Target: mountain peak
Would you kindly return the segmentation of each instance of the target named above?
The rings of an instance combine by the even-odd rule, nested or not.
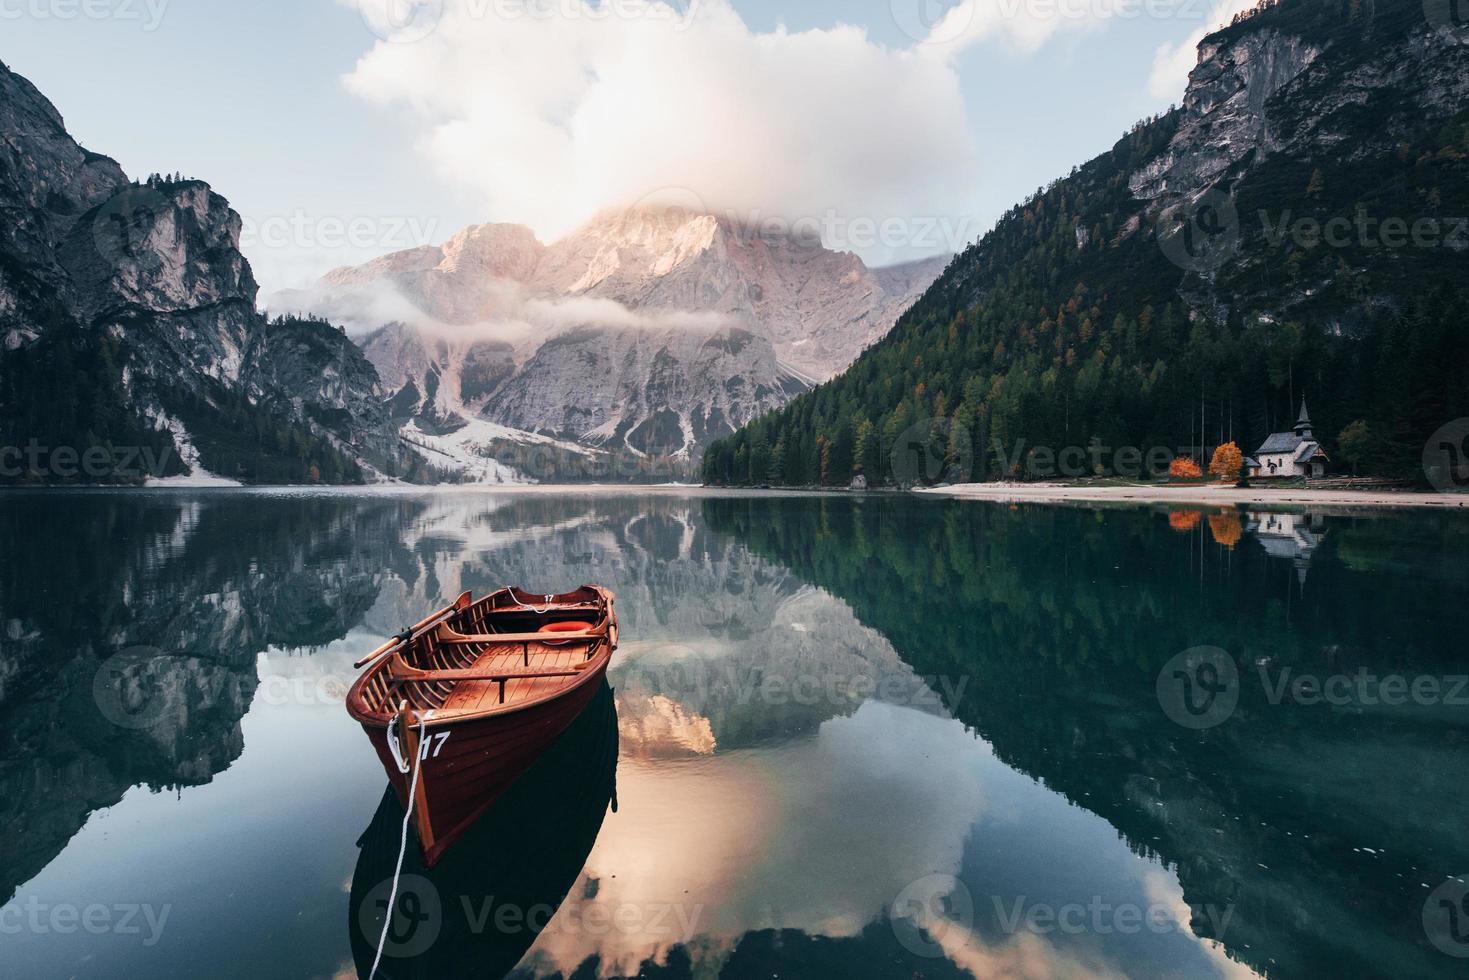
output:
[[[436,270],[448,275],[473,275],[524,282],[531,278],[545,248],[530,228],[516,224],[491,223],[471,226],[452,237],[440,250],[442,258]]]

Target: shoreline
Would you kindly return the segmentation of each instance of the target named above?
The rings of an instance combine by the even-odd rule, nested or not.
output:
[[[1073,503],[1184,504],[1225,507],[1240,504],[1266,506],[1314,506],[1423,509],[1469,509],[1469,494],[1377,491],[1239,488],[1231,486],[1115,486],[1091,487],[1054,484],[965,484],[945,488],[916,490],[917,494],[957,499],[1015,503]]]

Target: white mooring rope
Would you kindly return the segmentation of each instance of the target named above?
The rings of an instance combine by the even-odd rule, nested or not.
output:
[[[424,754],[424,739],[427,721],[434,712],[430,711],[420,717],[418,746],[411,764],[406,767],[395,757],[400,772],[407,775],[411,767],[412,775],[400,840],[400,848],[385,916],[384,924],[374,961],[368,980],[374,980],[381,961],[391,926],[402,867],[406,854],[409,827],[413,812],[416,792]]]
[[[547,595],[544,597],[548,604],[543,608],[538,608],[516,595],[516,590],[512,589],[511,594],[512,598],[516,600],[520,608],[528,610],[538,615],[544,615],[556,607],[555,595]]]

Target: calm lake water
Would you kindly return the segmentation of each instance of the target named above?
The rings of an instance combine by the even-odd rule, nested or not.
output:
[[[623,641],[606,690],[570,732],[436,869],[423,870],[411,849],[380,976],[401,977],[1446,977],[1469,973],[1469,662],[1469,519],[1448,513],[1380,516],[1023,507],[884,496],[362,494],[214,492],[0,494],[0,975],[11,977],[359,977],[371,969],[403,816],[367,741],[340,704],[356,658],[460,593],[517,584],[539,594],[594,581],[618,592]]]

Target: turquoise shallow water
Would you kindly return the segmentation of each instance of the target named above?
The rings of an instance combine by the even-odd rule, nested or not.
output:
[[[517,584],[540,593],[594,581],[618,592],[623,641],[607,690],[583,719],[437,869],[408,865],[381,976],[952,977],[1461,976],[1469,964],[1468,872],[1469,670],[1462,619],[1469,596],[1469,521],[1455,515],[1213,512],[1013,506],[887,497],[212,492],[8,494],[0,502],[0,974],[9,977],[365,977],[381,924],[401,816],[365,738],[340,705],[354,658],[460,592]]]

